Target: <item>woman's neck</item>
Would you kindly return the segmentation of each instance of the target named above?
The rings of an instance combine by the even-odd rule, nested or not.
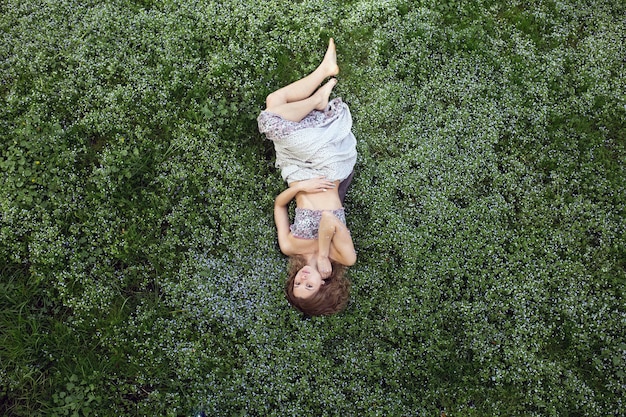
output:
[[[317,252],[312,252],[314,253],[309,253],[301,255],[305,258],[306,261],[306,264],[312,267],[317,268]]]

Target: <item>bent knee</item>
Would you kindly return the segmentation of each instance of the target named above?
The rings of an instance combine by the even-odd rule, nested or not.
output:
[[[282,94],[281,94],[277,92],[271,92],[266,98],[266,109],[268,109],[269,110],[278,106],[285,103],[286,101]]]

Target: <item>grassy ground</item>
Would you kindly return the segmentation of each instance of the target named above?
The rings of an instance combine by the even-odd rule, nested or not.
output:
[[[385,1],[312,2],[272,1],[6,1],[0,3],[0,330],[0,414],[5,415],[190,416],[202,410],[208,415],[431,416],[584,416],[625,415],[626,361],[626,198],[625,5],[620,1]],[[360,158],[345,206],[360,260],[349,272],[353,283],[352,302],[344,314],[305,320],[289,307],[281,292],[286,263],[278,249],[272,217],[273,198],[284,187],[273,165],[273,147],[257,131],[255,120],[267,93],[311,71],[318,62],[331,35],[335,38],[342,70],[335,93],[351,105]]]

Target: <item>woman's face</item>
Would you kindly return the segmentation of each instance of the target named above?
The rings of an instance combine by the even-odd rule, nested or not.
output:
[[[293,293],[295,297],[305,299],[310,297],[315,294],[324,283],[324,282],[319,272],[314,268],[308,265],[299,270],[295,277],[293,287]]]

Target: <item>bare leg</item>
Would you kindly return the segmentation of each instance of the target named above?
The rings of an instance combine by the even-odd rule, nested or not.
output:
[[[311,96],[303,100],[292,102],[288,102],[268,108],[267,110],[280,115],[284,119],[296,122],[300,121],[314,109],[322,110],[327,106],[331,92],[337,81],[335,78],[331,78],[325,85],[321,87]]]
[[[339,73],[339,68],[336,62],[336,50],[332,37],[329,41],[329,45],[321,64],[310,74],[305,77],[286,86],[268,95],[266,102],[266,110],[279,114],[285,119],[298,122],[314,109],[322,109],[326,107],[332,89],[336,83],[336,79],[332,79],[319,89],[315,91],[323,80]]]

